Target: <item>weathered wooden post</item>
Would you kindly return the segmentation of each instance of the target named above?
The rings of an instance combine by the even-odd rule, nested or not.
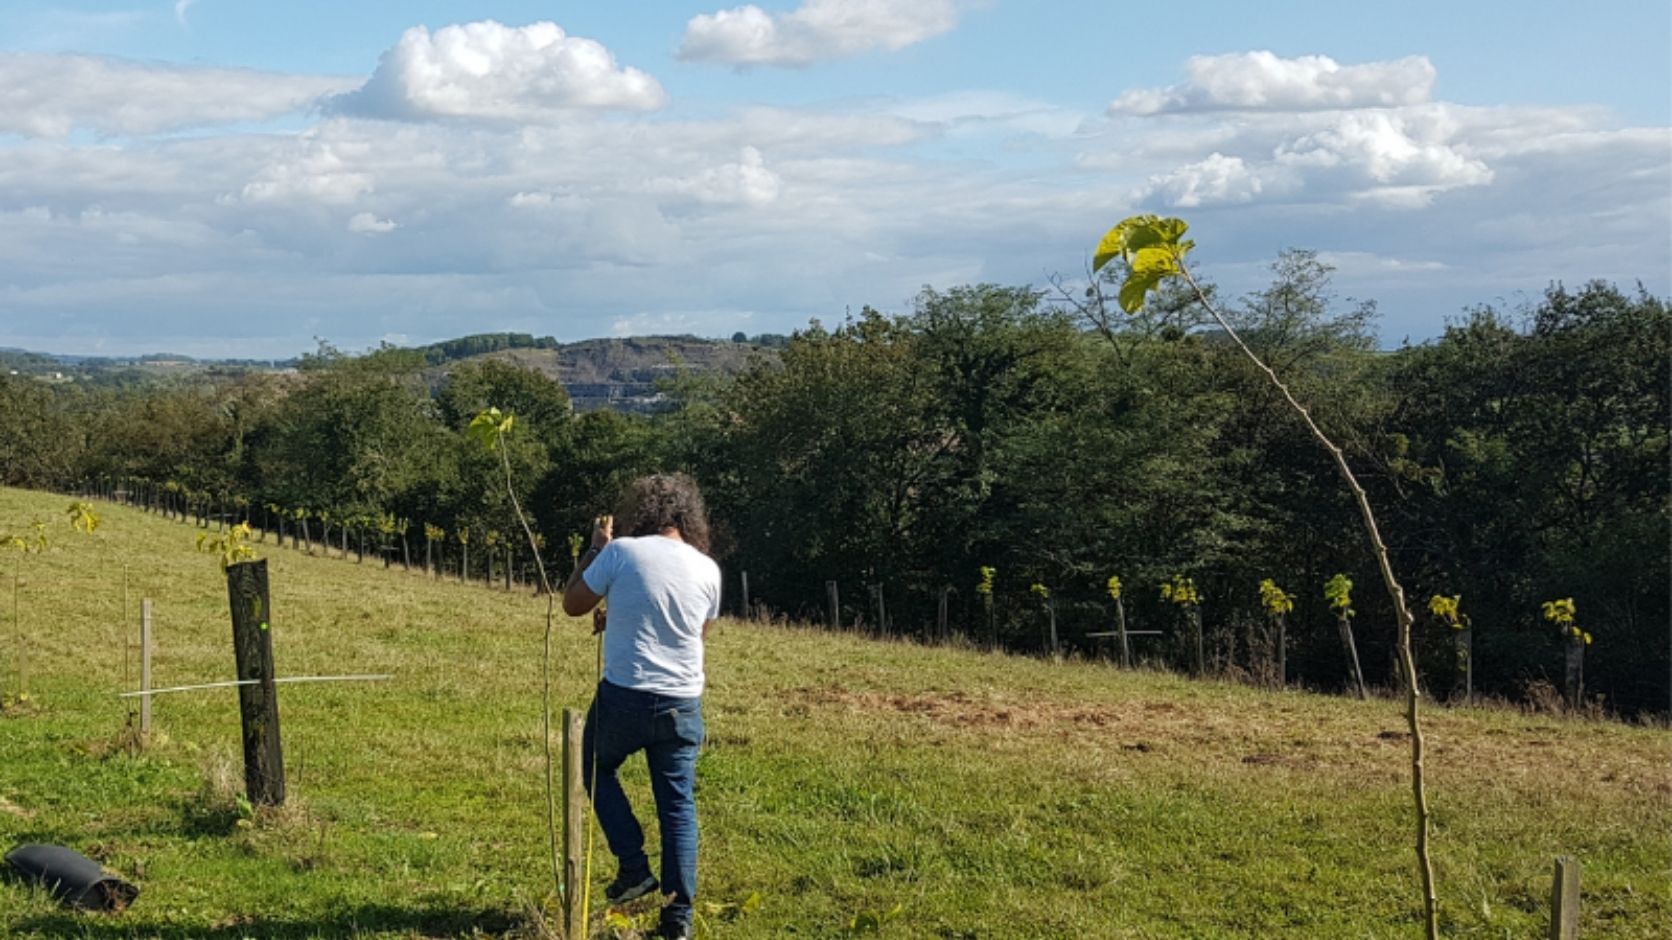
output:
[[[1548,940],[1575,940],[1578,936],[1578,923],[1580,907],[1580,866],[1578,860],[1571,856],[1558,856],[1555,861],[1552,891],[1552,909]]]
[[[1583,670],[1585,647],[1582,636],[1571,636],[1566,643],[1564,678],[1564,689],[1568,707],[1576,710],[1583,702]]]
[[[741,595],[743,616],[746,620],[752,617],[752,610],[750,602],[749,581],[747,571],[745,570],[740,572],[741,580]]]
[[[1192,628],[1193,652],[1193,664],[1194,674],[1198,676],[1205,674],[1205,658],[1202,619],[1199,605],[1191,605],[1189,619]]]
[[[1051,655],[1054,661],[1061,661],[1061,651],[1058,633],[1054,599],[1048,597],[1046,604],[1048,615],[1050,637]]]
[[[838,581],[828,580],[826,584],[829,612],[829,625],[832,630],[840,630],[840,614]]]
[[[274,668],[267,567],[265,559],[234,564],[226,569],[232,625],[237,679],[250,683],[238,686],[245,767],[246,793],[253,805],[282,805],[285,800],[285,781]]]
[[[565,708],[562,714],[562,760],[561,764],[563,803],[563,899],[565,937],[582,938],[587,936],[583,896],[586,890],[584,861],[588,806],[583,761],[584,716],[578,710]]]
[[[1121,661],[1123,668],[1130,668],[1132,664],[1123,600],[1118,596],[1114,598],[1117,616],[1117,632],[1120,648]]]
[[[1462,664],[1463,696],[1464,703],[1472,700],[1472,685],[1473,667],[1472,644],[1472,628],[1465,626],[1455,632],[1455,647],[1456,655]]]
[[[1276,616],[1277,634],[1277,662],[1278,686],[1280,690],[1286,688],[1287,679],[1286,662],[1286,614],[1280,614]]]
[[[152,690],[153,616],[153,605],[151,599],[145,597],[142,601],[141,615],[140,658],[140,691],[148,693]],[[149,737],[152,729],[152,697],[148,694],[141,697],[140,712],[140,732],[142,742]]]
[[[951,588],[944,585],[939,592],[937,616],[937,640],[943,642],[947,641],[949,630],[949,596]]]
[[[1356,690],[1357,696],[1362,700],[1367,700],[1368,697],[1349,617],[1345,616],[1338,616],[1338,629],[1348,658],[1349,672],[1349,681]]]

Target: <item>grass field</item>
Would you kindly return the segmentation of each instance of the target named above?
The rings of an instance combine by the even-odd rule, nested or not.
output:
[[[1397,703],[1286,693],[1137,672],[727,622],[709,642],[708,744],[699,766],[702,901],[753,908],[709,910],[698,937],[846,937],[860,914],[896,912],[879,935],[903,938],[1418,937],[1421,931],[1403,724]],[[233,670],[224,581],[215,558],[194,552],[195,529],[124,508],[100,505],[104,526],[91,538],[68,529],[61,496],[0,489],[0,533],[49,521],[53,547],[21,558],[19,606],[29,643],[34,702],[0,720],[0,851],[25,840],[67,843],[141,884],[140,900],[122,916],[68,914],[17,881],[0,881],[0,934],[25,937],[534,936],[550,885],[544,818],[540,708],[542,600],[259,545],[273,572],[272,625],[281,675],[391,672],[394,682],[284,687],[279,694],[293,805],[245,820],[233,799],[241,784],[235,693],[223,689],[157,698],[158,740],[137,756],[121,746],[128,705],[113,696],[125,682],[119,612],[125,570],[133,622],[142,595],[156,601],[158,686],[227,679]],[[1527,714],[1500,708],[1428,711],[1436,865],[1448,937],[1542,937],[1553,856],[1573,853],[1583,863],[1585,936],[1663,939],[1672,923],[1672,732]],[[556,706],[585,706],[594,674],[594,644],[580,622],[562,621],[555,657]],[[11,574],[18,554],[0,553],[0,673],[14,691],[19,628],[11,619]],[[628,787],[653,822],[642,764],[633,764]],[[595,898],[614,870],[600,839],[594,868]]]

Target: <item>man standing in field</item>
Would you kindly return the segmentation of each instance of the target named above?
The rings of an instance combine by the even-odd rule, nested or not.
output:
[[[661,888],[668,897],[656,937],[683,940],[690,937],[696,883],[698,830],[694,798],[695,764],[705,734],[700,701],[704,686],[704,636],[720,610],[720,569],[710,557],[707,512],[694,480],[683,474],[642,477],[629,486],[615,516],[596,520],[590,549],[582,556],[564,591],[563,608],[570,617],[585,614],[607,598],[603,675],[587,717],[583,738],[583,768],[598,820],[620,871],[605,893],[609,903],[622,903],[658,889],[644,850],[644,835],[616,775],[623,762],[636,751],[645,751],[661,834]],[[618,520],[624,536],[612,537]]]

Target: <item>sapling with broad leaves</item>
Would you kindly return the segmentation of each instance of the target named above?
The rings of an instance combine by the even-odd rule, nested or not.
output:
[[[997,572],[992,566],[981,566],[978,571],[980,579],[975,588],[976,593],[981,597],[987,621],[990,646],[996,649],[998,642],[994,606],[994,581]]]
[[[1106,582],[1106,590],[1115,605],[1117,634],[1120,649],[1122,667],[1131,668],[1131,654],[1122,594],[1123,585],[1119,575],[1110,575]]]
[[[471,533],[468,526],[460,526],[454,536],[461,546],[461,573],[460,578],[461,582],[469,582],[469,547],[471,540]]]
[[[1569,598],[1547,601],[1542,604],[1543,619],[1557,627],[1565,645],[1564,691],[1568,707],[1576,708],[1583,702],[1583,669],[1586,647],[1592,643],[1592,635],[1577,624],[1577,612],[1574,598]]]
[[[1195,243],[1183,237],[1189,226],[1181,219],[1141,215],[1127,218],[1110,229],[1097,246],[1092,263],[1094,273],[1118,258],[1127,265],[1127,274],[1119,290],[1118,303],[1129,315],[1142,309],[1150,293],[1169,280],[1184,281],[1196,302],[1207,312],[1236,346],[1268,379],[1322,447],[1330,454],[1344,481],[1355,497],[1365,531],[1372,547],[1396,617],[1399,657],[1406,694],[1406,712],[1412,747],[1412,782],[1416,816],[1416,852],[1422,884],[1425,929],[1430,940],[1438,938],[1437,896],[1428,848],[1430,827],[1423,771],[1423,740],[1418,714],[1419,684],[1410,640],[1414,619],[1395,574],[1369,498],[1347,461],[1345,453],[1322,429],[1278,375],[1242,339],[1189,268],[1186,258]]]
[[[1160,594],[1163,601],[1173,604],[1182,612],[1189,635],[1187,639],[1191,649],[1193,675],[1201,675],[1205,670],[1205,664],[1199,594],[1192,578],[1177,574],[1160,585]]]
[[[561,893],[565,888],[557,837],[557,812],[554,784],[554,765],[551,747],[551,652],[556,598],[548,578],[536,535],[523,511],[514,486],[506,438],[515,425],[515,417],[494,407],[478,414],[469,424],[468,431],[473,438],[499,454],[504,475],[504,486],[513,510],[533,553],[541,590],[547,597],[542,668],[542,718],[545,759],[545,783],[550,861],[555,888]],[[462,544],[468,544],[468,531],[461,528]],[[583,877],[583,884],[590,875],[588,871]]]
[[[1461,594],[1449,596],[1436,594],[1429,599],[1429,611],[1440,623],[1450,629],[1454,637],[1454,665],[1456,676],[1455,686],[1461,689],[1462,700],[1467,701],[1472,698],[1472,632],[1470,618],[1461,611]]]
[[[1049,631],[1049,651],[1054,660],[1060,658],[1060,646],[1058,636],[1054,604],[1051,591],[1044,584],[1036,582],[1030,586],[1030,593],[1039,598],[1047,615]]]
[[[1357,615],[1352,605],[1351,591],[1354,583],[1343,574],[1337,573],[1324,585],[1324,596],[1336,617],[1339,634],[1348,666],[1348,680],[1350,687],[1355,688],[1359,700],[1366,700],[1368,696],[1352,628],[1352,620]]]
[[[446,537],[446,532],[442,527],[429,523],[424,523],[423,528],[425,540],[425,570],[439,578],[440,574],[434,563],[433,556],[433,549],[436,543],[444,541]]]
[[[1294,609],[1294,598],[1268,577],[1260,582],[1259,591],[1262,607],[1275,634],[1276,670],[1277,684],[1280,689],[1286,685],[1286,637],[1287,617]]]

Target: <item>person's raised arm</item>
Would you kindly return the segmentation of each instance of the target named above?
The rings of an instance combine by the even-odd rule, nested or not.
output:
[[[590,548],[579,559],[564,589],[563,610],[568,616],[580,616],[594,609],[604,599],[588,585],[582,575],[613,538],[613,517],[605,515],[595,519]]]

